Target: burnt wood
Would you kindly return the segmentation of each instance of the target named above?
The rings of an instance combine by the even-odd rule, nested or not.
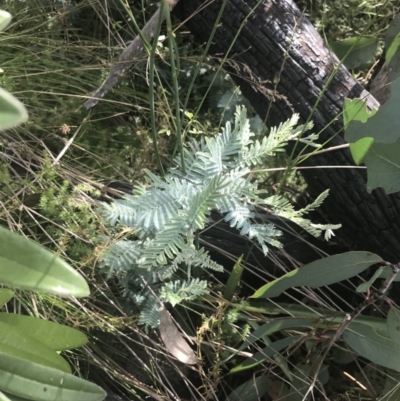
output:
[[[320,140],[330,146],[344,145],[342,116],[340,117],[344,98],[364,98],[369,108],[378,108],[379,104],[352,76],[343,65],[338,67],[338,60],[327,49],[322,38],[292,0],[227,0],[209,52],[211,56],[223,58],[230,47],[229,60],[223,66],[232,76],[261,118],[266,119],[268,125],[275,125],[287,119],[296,111],[304,123],[311,114],[315,132],[321,133]],[[331,193],[322,208],[331,223],[342,223],[343,227],[338,233],[341,239],[354,249],[372,251],[392,262],[400,261],[400,194],[386,195],[382,189],[373,190],[371,194],[367,192],[365,169],[339,168],[317,168],[303,171],[312,196],[316,196],[329,187]],[[173,12],[189,29],[198,45],[208,41],[224,0],[180,0]],[[302,163],[303,166],[354,166],[349,150],[336,150],[311,157]],[[298,146],[287,150],[297,155],[300,150]],[[323,89],[334,72],[334,76],[326,90]]]

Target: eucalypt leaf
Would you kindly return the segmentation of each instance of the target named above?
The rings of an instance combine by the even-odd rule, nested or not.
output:
[[[375,272],[371,278],[367,281],[359,285],[356,289],[356,291],[360,293],[364,293],[367,292],[377,279],[385,279],[392,275],[393,271],[391,267],[387,266],[380,266]],[[398,274],[394,277],[393,282],[400,281],[400,275]]]
[[[90,293],[88,285],[82,276],[74,269],[61,259],[54,254],[33,241],[11,232],[3,227],[0,227],[0,283],[4,284],[8,286],[28,290],[40,291],[63,296],[86,296]]]
[[[359,274],[372,265],[381,262],[382,258],[372,253],[360,251],[355,251],[332,256],[315,261],[298,269],[296,269],[273,281],[266,284],[257,290],[250,298],[270,298],[277,297],[289,288],[304,286],[315,288],[332,284],[344,280],[348,279]]]
[[[106,394],[100,387],[67,373],[20,358],[8,355],[0,352],[0,389],[10,400],[29,399],[39,401],[75,401],[79,400],[92,401],[99,401],[104,399]]]
[[[0,313],[0,325],[4,323],[16,329],[20,332],[41,342],[54,351],[59,351],[70,350],[84,345],[89,341],[86,335],[78,330],[58,323],[40,319],[29,316],[21,315],[10,313]]]
[[[343,337],[348,346],[358,354],[381,366],[400,372],[400,342],[389,337],[389,333],[376,332],[372,326],[353,322],[343,334]]]

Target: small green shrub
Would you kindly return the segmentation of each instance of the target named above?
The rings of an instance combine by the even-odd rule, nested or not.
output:
[[[234,127],[228,122],[222,132],[216,136],[192,140],[182,154],[173,159],[176,167],[170,169],[165,177],[161,178],[147,170],[147,184],[135,186],[134,193],[112,203],[104,205],[103,217],[113,226],[118,222],[133,229],[137,239],[118,241],[104,254],[104,269],[109,275],[116,274],[119,278],[124,294],[141,307],[140,324],[158,326],[158,310],[160,303],[168,302],[174,305],[186,300],[191,300],[208,293],[207,283],[196,274],[201,267],[221,271],[222,267],[212,261],[205,250],[196,246],[198,232],[206,227],[211,210],[216,209],[225,215],[225,219],[243,235],[257,242],[267,255],[269,245],[280,247],[278,238],[282,233],[271,224],[258,224],[252,222],[256,205],[266,207],[275,214],[291,219],[313,235],[318,237],[324,229],[329,237],[332,227],[312,225],[303,215],[321,204],[328,192],[323,193],[314,203],[297,212],[288,201],[280,196],[269,196],[258,188],[257,181],[252,180],[251,167],[265,165],[266,158],[282,151],[289,140],[298,140],[301,133],[311,127],[296,126],[298,119],[297,115],[270,132],[269,136],[261,140],[253,139],[254,135],[250,130],[245,108],[237,108]]]

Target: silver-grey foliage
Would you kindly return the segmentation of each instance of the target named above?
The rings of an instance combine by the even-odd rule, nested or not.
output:
[[[266,254],[269,245],[280,247],[277,237],[283,234],[271,224],[257,224],[253,222],[256,205],[267,206],[276,214],[292,219],[314,235],[319,235],[324,228],[312,226],[310,221],[302,217],[304,213],[319,205],[327,194],[323,194],[317,201],[303,210],[295,211],[290,203],[279,197],[267,197],[264,191],[259,189],[251,174],[251,167],[265,165],[266,158],[282,151],[289,140],[298,140],[301,133],[312,127],[296,126],[299,117],[295,114],[286,122],[271,130],[269,136],[255,141],[246,116],[245,107],[236,110],[234,129],[229,122],[219,135],[191,141],[184,150],[184,167],[180,155],[174,159],[175,166],[162,178],[148,171],[146,185],[136,185],[133,194],[109,204],[104,204],[103,216],[113,226],[117,223],[134,228],[136,239],[119,241],[112,245],[104,255],[103,267],[110,274],[117,274],[125,294],[141,307],[140,323],[158,326],[158,308],[161,302],[177,303],[207,294],[207,283],[192,275],[193,268],[204,268],[221,271],[223,267],[212,261],[205,250],[196,246],[196,234],[206,227],[211,210],[216,209],[225,215],[225,220],[238,229],[240,233],[257,242]]]

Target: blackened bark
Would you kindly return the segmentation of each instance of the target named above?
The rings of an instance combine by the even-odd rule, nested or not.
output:
[[[229,57],[230,61],[223,66],[230,72],[244,94],[261,117],[265,118],[271,103],[271,110],[268,116],[268,124],[274,125],[285,120],[295,112],[299,113],[303,122],[308,118],[324,87],[338,62],[329,52],[319,34],[291,0],[228,0],[210,50],[211,55],[218,56],[225,55],[234,41]],[[317,168],[304,171],[305,178],[313,195],[317,195],[329,187],[330,195],[322,207],[332,223],[343,223],[339,236],[355,249],[372,251],[392,262],[398,262],[400,258],[400,194],[386,195],[380,188],[369,194],[366,189],[366,175],[362,169],[340,168]],[[312,116],[316,132],[321,132],[322,141],[329,141],[329,146],[343,145],[343,123],[340,115],[344,98],[364,98],[370,108],[378,108],[379,104],[351,75],[344,67],[339,67]],[[175,15],[184,21],[198,43],[205,43],[210,36],[223,1],[180,0],[174,11]],[[320,154],[310,158],[301,165],[309,166],[352,166],[353,162],[348,149]],[[274,93],[274,78],[280,75],[280,79]],[[235,38],[240,29],[240,34]]]

